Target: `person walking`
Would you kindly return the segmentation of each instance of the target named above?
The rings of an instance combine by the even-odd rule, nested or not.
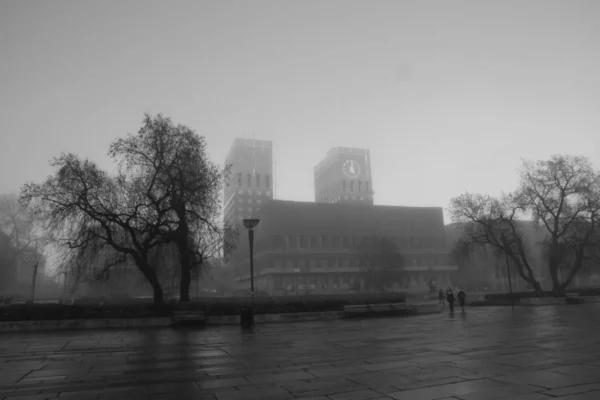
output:
[[[461,308],[461,311],[464,315],[465,309],[464,309],[466,298],[466,293],[463,291],[465,290],[460,289],[457,296],[458,298],[459,304]]]
[[[448,287],[447,291],[446,292],[446,300],[448,303],[451,315],[454,311],[454,305],[455,299],[454,294],[451,287]]]
[[[442,289],[440,288],[438,293],[439,305],[441,305],[442,310],[445,309],[445,295]]]

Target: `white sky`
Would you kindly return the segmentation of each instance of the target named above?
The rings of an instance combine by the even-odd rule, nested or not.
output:
[[[211,158],[221,164],[235,136],[273,140],[277,167],[277,198],[313,201],[313,166],[334,146],[364,147],[371,149],[376,204],[446,206],[450,198],[466,191],[496,194],[514,189],[521,157],[539,160],[557,152],[589,156],[598,168],[600,157],[600,0],[551,0],[421,0],[191,1],[111,0],[34,1],[0,0],[0,192],[17,191],[25,181],[42,181],[50,172],[48,161],[62,152],[72,152],[93,159],[106,168],[113,168],[106,154],[109,143],[116,137],[139,130],[144,112],[161,113],[207,137]]]

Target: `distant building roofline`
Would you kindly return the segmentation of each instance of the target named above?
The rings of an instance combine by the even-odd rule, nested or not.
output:
[[[241,147],[249,147],[262,148],[273,149],[272,140],[265,140],[250,138],[235,138],[225,158],[226,163],[231,159],[231,155],[234,149]]]

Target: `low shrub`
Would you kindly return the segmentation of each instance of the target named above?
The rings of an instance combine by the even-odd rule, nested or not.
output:
[[[218,298],[181,305],[176,303],[158,307],[147,301],[144,303],[136,302],[125,304],[108,304],[90,301],[77,302],[73,305],[55,304],[15,304],[0,308],[0,321],[23,321],[44,320],[122,318],[167,317],[172,315],[173,310],[183,308],[193,310],[204,311],[207,316],[224,316],[239,315],[241,307],[250,305],[251,301],[247,296],[238,298]],[[284,314],[289,313],[312,312],[341,311],[345,305],[360,304],[405,303],[406,295],[402,293],[376,295],[353,295],[286,297],[255,298],[253,304],[256,314]]]
[[[569,293],[576,293],[580,295],[581,296],[600,296],[600,288],[593,288],[589,287],[591,288],[579,288],[571,290],[572,289],[567,289],[566,292]]]
[[[551,291],[544,291],[540,293],[530,291],[526,292],[513,292],[512,296],[516,299],[527,298],[541,298],[558,297]],[[568,289],[564,292],[569,293],[575,293],[581,296],[600,296],[600,288],[575,288],[571,289]],[[504,300],[510,300],[511,294],[509,293],[496,293],[492,294],[485,294],[485,300],[493,301]],[[557,296],[560,297],[565,297],[563,296]]]

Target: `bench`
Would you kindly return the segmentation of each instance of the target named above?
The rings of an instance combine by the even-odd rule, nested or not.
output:
[[[172,318],[172,326],[192,326],[203,325],[206,321],[206,317],[204,311],[186,310],[174,310]]]
[[[565,303],[568,304],[580,304],[584,302],[584,301],[578,293],[566,293],[565,296]]]
[[[377,304],[355,305],[347,305],[343,307],[344,315],[346,317],[353,315],[376,314],[395,314],[404,313],[408,311],[411,307],[404,303],[395,303],[391,304]]]

